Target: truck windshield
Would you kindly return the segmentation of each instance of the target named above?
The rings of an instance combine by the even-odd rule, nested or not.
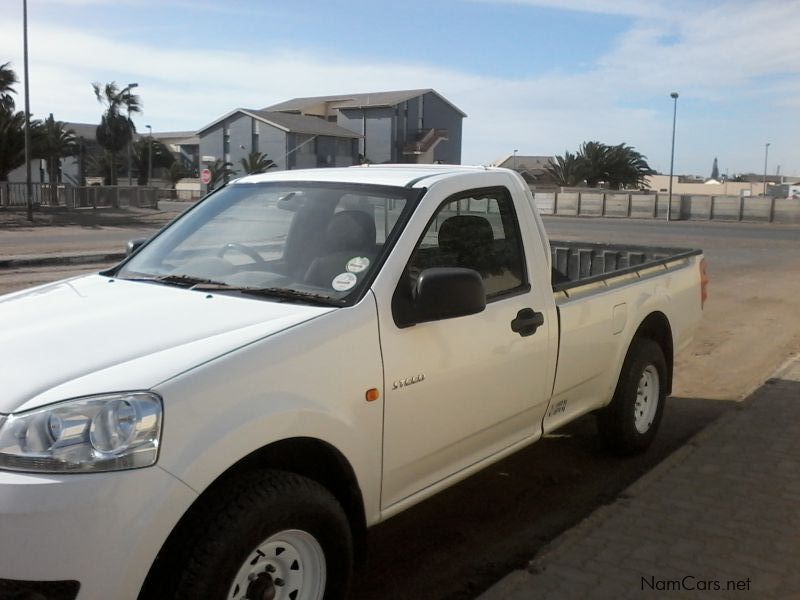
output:
[[[118,270],[116,277],[195,288],[234,292],[289,301],[344,305],[358,299],[394,240],[419,190],[371,185],[283,181],[262,183],[235,183],[216,192],[165,229]]]

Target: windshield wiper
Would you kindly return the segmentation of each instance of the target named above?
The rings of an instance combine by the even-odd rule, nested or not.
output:
[[[203,284],[225,286],[225,284],[211,280],[206,278],[202,278],[184,274],[167,274],[169,275],[142,277],[123,278],[130,281],[138,281],[160,283],[185,287],[191,287]]]
[[[301,291],[288,288],[279,288],[269,287],[265,288],[239,287],[232,286],[215,282],[201,283],[191,287],[192,290],[207,291],[216,291],[237,292],[245,295],[249,295],[280,299],[290,301],[298,301],[306,303],[329,306],[341,306],[344,301],[325,295]]]

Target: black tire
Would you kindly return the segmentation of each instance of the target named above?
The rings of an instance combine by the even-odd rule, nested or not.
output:
[[[667,368],[665,358],[660,346],[649,338],[634,338],[625,359],[614,395],[610,404],[597,413],[597,422],[600,436],[609,449],[620,455],[630,455],[642,452],[650,446],[660,425],[665,403],[667,383]],[[637,410],[643,415],[643,411],[637,408],[637,395],[640,382],[647,367],[654,367],[658,377],[659,390],[656,396],[658,402],[651,421],[645,431],[640,431],[636,424]],[[645,428],[645,418],[639,428]]]
[[[266,540],[278,532],[297,530],[310,534],[323,550],[326,566],[325,599],[343,599],[347,595],[353,571],[353,542],[348,520],[341,506],[328,490],[312,480],[290,473],[278,471],[254,471],[239,475],[225,485],[224,491],[217,494],[194,522],[198,525],[185,542],[193,547],[183,549],[187,554],[180,571],[174,598],[181,600],[226,600],[235,577],[249,556]],[[280,593],[289,598],[286,587],[275,589]]]

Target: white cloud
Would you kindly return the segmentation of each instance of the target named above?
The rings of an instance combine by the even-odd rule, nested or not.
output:
[[[91,92],[91,81],[139,82],[145,112],[136,122],[152,124],[155,129],[195,129],[237,106],[258,108],[296,96],[390,89],[433,87],[469,114],[464,124],[464,162],[487,162],[516,148],[531,154],[559,153],[588,139],[630,143],[649,156],[654,167],[667,169],[672,108],[669,91],[680,90],[677,170],[704,172],[716,154],[731,172],[759,168],[756,147],[762,144],[759,136],[769,135],[773,144],[769,153],[788,171],[800,172],[795,140],[800,136],[800,120],[793,118],[800,86],[800,41],[795,30],[800,1],[751,3],[733,2],[714,7],[693,3],[694,11],[673,11],[661,18],[673,3],[600,0],[515,0],[519,3],[634,16],[632,27],[611,47],[589,58],[589,69],[580,73],[553,72],[533,77],[509,77],[469,73],[432,64],[396,62],[331,54],[323,56],[292,47],[266,56],[255,51],[214,49],[206,39],[195,48],[154,46],[37,21],[31,29],[31,76],[32,110],[40,116],[51,111],[64,120],[97,122],[101,109]],[[769,107],[771,123],[741,123],[725,114],[733,97]],[[0,56],[9,57],[21,72],[21,34],[0,37]],[[19,31],[19,22],[0,16],[0,31]],[[93,0],[54,0],[64,2],[88,2]]]
[[[658,0],[475,0],[479,2],[501,4],[514,4],[535,7],[593,13],[632,16],[649,16],[658,15],[663,17],[670,14]]]

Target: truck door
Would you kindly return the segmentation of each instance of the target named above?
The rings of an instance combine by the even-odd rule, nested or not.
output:
[[[549,281],[530,282],[518,217],[509,191],[504,187],[493,187],[450,196],[440,205],[417,244],[396,287],[392,301],[394,319],[382,319],[381,338],[385,375],[384,457],[382,507],[388,507],[524,439],[539,435],[549,392],[547,382],[552,382],[548,351],[549,328],[557,326],[547,316],[544,293],[552,295]],[[398,313],[411,309],[413,284],[422,270],[433,267],[466,267],[480,272],[488,296],[485,311],[473,315],[398,327]]]

